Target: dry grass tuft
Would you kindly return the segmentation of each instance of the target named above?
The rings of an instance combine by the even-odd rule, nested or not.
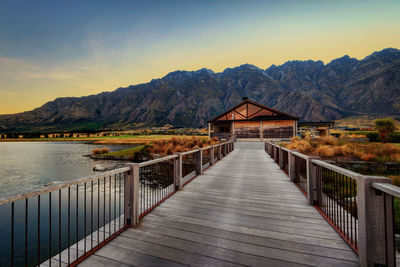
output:
[[[196,149],[205,147],[219,143],[219,140],[216,138],[211,139],[207,137],[196,137],[192,136],[194,137],[184,138],[174,137],[168,140],[158,140],[151,143],[147,149],[147,152],[154,154],[161,155],[159,156],[171,155],[177,152],[183,152]]]
[[[335,156],[335,147],[328,145],[320,145],[316,150],[316,154],[321,157],[331,157]]]
[[[104,154],[109,152],[110,151],[109,148],[105,147],[101,148],[100,150],[100,148],[96,148],[92,150],[92,154],[96,155],[100,154]]]
[[[397,147],[391,144],[373,143],[360,143],[348,141],[344,141],[343,139],[338,139],[332,136],[312,139],[308,136],[302,139],[298,137],[292,138],[290,143],[284,145],[290,150],[296,149],[301,153],[309,155],[315,155],[324,158],[341,157],[345,157],[349,159],[359,159],[365,161],[375,161],[386,162],[390,161],[395,162],[400,162],[400,147]]]

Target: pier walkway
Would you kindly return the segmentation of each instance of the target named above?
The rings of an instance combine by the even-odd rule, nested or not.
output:
[[[306,199],[296,186],[271,158],[264,150],[264,143],[244,143],[236,142],[235,150],[188,184],[183,190],[176,193],[140,220],[140,225],[123,232],[80,264],[80,266],[174,266],[178,265],[221,266],[359,266],[358,257],[314,207],[308,205]]]

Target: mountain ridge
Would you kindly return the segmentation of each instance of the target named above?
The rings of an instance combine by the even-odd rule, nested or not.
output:
[[[111,92],[104,92],[94,95],[79,97],[66,97],[58,98],[30,111],[14,114],[0,115],[0,132],[10,132],[68,130],[74,130],[90,123],[93,129],[116,129],[163,125],[167,123],[175,126],[192,127],[201,127],[206,125],[207,121],[240,102],[242,97],[246,96],[255,101],[306,120],[320,121],[338,119],[354,115],[400,115],[400,49],[389,48],[373,53],[360,61],[347,55],[333,60],[326,64],[321,61],[305,60],[307,61],[292,60],[278,66],[272,65],[264,70],[248,63],[216,73],[209,69],[204,68],[194,71],[177,70],[157,79],[153,79],[147,83],[118,88]]]

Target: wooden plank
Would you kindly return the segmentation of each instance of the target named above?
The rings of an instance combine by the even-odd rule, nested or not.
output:
[[[236,263],[254,266],[260,266],[264,262],[265,265],[270,265],[270,259],[281,261],[286,267],[289,262],[317,266],[322,264],[333,265],[339,265],[358,266],[357,259],[354,255],[352,263],[346,259],[342,259],[318,255],[314,255],[307,253],[300,253],[285,249],[261,246],[244,243],[220,238],[214,238],[209,236],[190,234],[182,235],[184,231],[178,231],[174,232],[180,237],[171,237],[164,234],[153,231],[149,232],[137,229],[131,229],[122,235],[140,240],[152,240],[152,242],[162,245],[184,250],[225,260],[232,260]],[[190,239],[184,238],[190,236]]]
[[[326,242],[319,245],[310,245],[305,242],[301,243],[291,241],[275,239],[229,231],[218,228],[180,222],[172,220],[157,220],[156,218],[152,218],[143,225],[141,229],[148,231],[152,231],[176,237],[184,238],[185,236],[189,239],[191,235],[198,234],[203,238],[211,237],[216,238],[220,238],[266,247],[272,247],[304,253],[316,255],[325,255],[329,257],[336,258],[354,260],[358,259],[354,252],[347,249],[347,247],[339,248],[326,247],[324,246]],[[213,243],[218,245],[218,242]]]
[[[355,254],[312,206],[307,205],[306,199],[289,178],[265,152],[263,143],[257,143],[246,146],[237,143],[233,152],[200,175],[184,188],[143,218],[137,228],[127,230],[100,250],[94,255],[130,265],[165,265],[169,264],[225,266],[245,265],[250,266],[358,266],[358,260]]]
[[[193,253],[233,263],[249,266],[269,266],[273,265],[278,266],[300,266],[293,259],[288,261],[278,257],[276,259],[254,254],[247,253],[243,253],[238,250],[233,250],[232,247],[228,249],[221,247],[223,240],[219,238],[218,242],[219,246],[213,246],[216,244],[204,244],[199,242],[166,236],[158,233],[142,231],[140,230],[131,229],[123,234],[125,236],[133,239],[142,241],[151,240],[152,243],[182,250],[188,253]]]

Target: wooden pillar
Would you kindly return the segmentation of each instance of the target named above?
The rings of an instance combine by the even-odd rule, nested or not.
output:
[[[203,173],[202,168],[202,150],[200,149],[197,150],[199,151],[195,152],[195,167],[196,173],[197,175],[201,175]]]
[[[321,159],[318,157],[308,156],[306,162],[307,185],[307,200],[309,205],[317,205],[319,202],[317,183],[317,169],[315,165],[312,162],[313,159]]]
[[[218,160],[221,160],[222,158],[222,150],[221,152],[222,148],[222,144],[219,144],[218,147]]]
[[[358,244],[360,266],[395,266],[395,251],[393,245],[394,236],[393,229],[393,204],[392,197],[385,194],[378,190],[374,189],[371,185],[373,183],[387,183],[391,184],[391,179],[385,177],[373,176],[365,176],[361,175],[357,177],[357,201],[358,223],[359,227],[358,232],[359,246]]]
[[[183,164],[182,154],[180,153],[175,153],[179,156],[178,157],[174,159],[174,176],[175,186],[176,190],[182,190],[182,162]]]
[[[259,129],[260,133],[260,140],[263,141],[263,123],[264,122],[260,121],[260,131]]]
[[[295,157],[292,152],[293,151],[289,151],[288,154],[288,168],[289,178],[291,182],[294,182],[295,180]]]
[[[139,223],[139,170],[140,168],[138,163],[131,164],[126,165],[131,168],[124,186],[125,193],[124,198],[125,224],[131,226],[137,226]]]
[[[208,137],[211,138],[211,123],[208,123]]]
[[[211,146],[209,150],[210,156],[210,166],[214,165],[214,146]]]
[[[283,151],[281,147],[281,146],[278,147],[279,159],[279,165],[282,170],[283,168]]]

